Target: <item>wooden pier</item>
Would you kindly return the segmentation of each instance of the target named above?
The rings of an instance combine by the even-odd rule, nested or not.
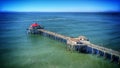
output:
[[[105,59],[109,59],[111,62],[115,62],[119,64],[120,64],[120,52],[112,50],[113,49],[110,49],[100,46],[93,44],[85,37],[83,36],[79,36],[78,38],[74,38],[66,36],[59,34],[49,31],[48,31],[44,29],[37,29],[37,30],[41,35],[46,36],[53,39],[61,42],[67,44],[67,46],[68,48],[79,52],[91,54],[95,54],[99,56],[103,56]]]

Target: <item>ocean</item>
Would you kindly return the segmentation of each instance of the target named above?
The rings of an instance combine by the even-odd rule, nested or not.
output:
[[[0,68],[89,68],[119,68],[118,64],[112,63],[108,60],[104,60],[103,57],[98,57],[95,55],[86,54],[68,51],[65,46],[65,44],[59,42],[40,35],[34,35],[28,34],[26,29],[33,23],[36,22],[43,26],[47,30],[61,34],[66,36],[75,37],[82,35],[86,36],[91,42],[97,45],[109,48],[120,52],[120,13],[89,13],[71,12],[0,12]]]

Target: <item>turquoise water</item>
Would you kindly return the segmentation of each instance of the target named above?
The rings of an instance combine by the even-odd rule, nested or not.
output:
[[[78,53],[76,52],[72,52],[67,50],[64,44],[40,35],[31,35],[27,34],[26,30],[30,25],[31,24],[36,21],[37,22],[43,26],[45,27],[45,29],[55,32],[68,36],[77,37],[80,35],[84,35],[90,39],[90,41],[101,46],[107,47],[118,51],[120,50],[120,26],[119,20],[120,22],[120,15],[118,14],[108,14],[84,13],[85,14],[81,13],[0,13],[0,39],[0,68],[89,68],[119,68],[119,66],[118,65],[114,63],[110,63],[108,60],[104,60],[102,57],[98,57],[94,55]]]

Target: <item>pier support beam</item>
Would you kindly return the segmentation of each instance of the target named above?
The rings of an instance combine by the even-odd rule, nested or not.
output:
[[[120,58],[119,56],[118,64],[120,65]]]
[[[103,56],[106,60],[106,52],[104,50],[104,54]]]
[[[93,46],[92,48],[91,46],[92,50],[92,54],[94,54]]]
[[[97,54],[97,56],[100,56],[99,51],[98,49]]]

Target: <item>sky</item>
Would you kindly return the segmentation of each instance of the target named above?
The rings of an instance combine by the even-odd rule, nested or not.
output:
[[[10,11],[15,12],[120,12],[120,0],[0,0],[0,12]]]

